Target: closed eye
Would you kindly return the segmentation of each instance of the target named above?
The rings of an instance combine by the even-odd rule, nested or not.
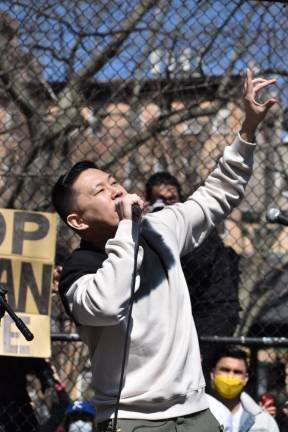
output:
[[[100,193],[104,191],[104,188],[99,188],[101,189],[97,189],[94,194],[94,195],[98,195]]]

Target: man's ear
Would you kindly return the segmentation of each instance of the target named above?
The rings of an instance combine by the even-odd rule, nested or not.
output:
[[[213,381],[215,373],[214,374],[214,370],[213,368],[210,372],[210,380]]]
[[[67,223],[70,227],[79,231],[80,231],[84,230],[88,228],[88,224],[84,221],[82,217],[76,213],[72,213],[67,216]]]
[[[244,379],[245,385],[246,386],[249,379],[249,375],[247,372],[246,375]]]

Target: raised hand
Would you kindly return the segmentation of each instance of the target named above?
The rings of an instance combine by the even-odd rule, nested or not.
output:
[[[277,102],[276,99],[272,98],[267,99],[264,103],[260,103],[256,100],[257,94],[260,90],[276,82],[276,79],[272,79],[268,80],[263,78],[252,79],[252,73],[250,69],[247,69],[246,74],[244,85],[243,92],[244,107],[245,117],[240,133],[243,139],[245,139],[248,141],[252,141],[254,138],[255,131],[257,127],[264,119],[269,109]]]

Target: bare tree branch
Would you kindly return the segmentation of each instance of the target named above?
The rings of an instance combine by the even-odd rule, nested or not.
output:
[[[114,36],[106,49],[99,54],[92,57],[88,63],[71,79],[59,96],[59,104],[60,112],[53,126],[49,130],[49,139],[52,139],[58,135],[64,129],[70,126],[78,112],[74,107],[80,104],[80,88],[84,81],[93,76],[98,71],[111,59],[115,56],[127,38],[128,35],[132,32],[139,21],[147,11],[158,3],[154,0],[141,0],[137,7],[135,8],[121,25],[119,33]]]
[[[157,134],[163,131],[171,128],[189,119],[194,118],[213,115],[217,112],[218,108],[217,103],[208,109],[204,110],[197,105],[191,104],[187,108],[180,110],[176,112],[172,112],[168,114],[162,118],[158,118],[143,131],[130,138],[128,142],[123,145],[118,151],[111,156],[111,155],[108,156],[109,160],[100,165],[102,169],[108,169],[117,161],[121,158],[128,154],[131,150],[135,150],[139,146],[153,137]]]

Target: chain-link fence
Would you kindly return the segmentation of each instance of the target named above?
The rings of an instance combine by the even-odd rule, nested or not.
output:
[[[226,145],[231,143],[242,121],[241,91],[244,71],[247,65],[256,76],[275,77],[278,82],[269,91],[280,103],[275,105],[258,131],[254,173],[247,189],[245,199],[218,230],[220,236],[195,256],[182,265],[190,269],[202,263],[190,277],[193,288],[194,310],[199,319],[200,336],[286,337],[288,328],[287,251],[287,229],[280,224],[270,225],[266,220],[267,209],[274,207],[288,212],[288,138],[287,47],[288,9],[285,1],[206,0],[142,0],[97,2],[90,0],[0,1],[0,204],[2,208],[52,211],[50,195],[52,186],[59,175],[79,159],[92,159],[100,169],[111,171],[128,190],[144,195],[146,181],[156,172],[167,171],[179,180],[184,198],[208,176]],[[91,398],[93,393],[89,386],[90,372],[87,350],[81,342],[65,342],[53,341],[53,362],[71,399]],[[258,361],[253,363],[257,370],[258,381],[254,381],[253,396],[269,391],[276,395],[279,407],[287,396],[287,366],[288,345],[275,347],[258,350]],[[42,397],[38,387],[29,384],[29,389],[40,423],[49,417],[54,396]],[[76,330],[56,303],[52,308],[53,333],[72,333]],[[57,245],[69,251],[79,242],[59,221]],[[211,293],[203,296],[203,284],[210,286],[209,277],[219,284]],[[221,278],[224,272],[228,278],[224,283]]]

